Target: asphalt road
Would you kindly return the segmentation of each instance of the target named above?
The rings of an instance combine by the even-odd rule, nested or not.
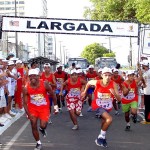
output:
[[[150,125],[143,125],[139,123],[135,124],[131,122],[131,131],[128,132],[124,130],[126,125],[124,119],[124,115],[122,112],[119,116],[115,116],[114,111],[110,112],[113,117],[113,122],[111,126],[108,131],[106,136],[108,144],[108,148],[98,147],[94,142],[98,135],[100,131],[100,119],[95,118],[95,112],[87,112],[87,105],[84,105],[83,112],[83,117],[78,117],[79,125],[79,130],[75,131],[72,130],[73,125],[70,119],[69,114],[66,110],[66,108],[63,108],[63,112],[58,114],[59,115],[52,116],[52,122],[54,123],[48,125],[47,130],[48,135],[44,139],[41,135],[41,139],[43,146],[43,150],[98,150],[102,149],[117,150],[150,150]],[[3,145],[2,145],[1,149],[6,150],[33,150],[36,144],[36,143],[32,135],[30,123],[24,114],[21,118],[14,123],[1,135],[0,139]]]

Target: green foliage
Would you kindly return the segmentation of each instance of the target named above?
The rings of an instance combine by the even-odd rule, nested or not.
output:
[[[95,43],[91,44],[85,47],[81,54],[81,57],[88,59],[88,61],[92,64],[94,64],[96,58],[98,57],[102,57],[103,55],[104,54],[109,52],[106,48],[102,46],[98,43]]]
[[[84,13],[84,17],[88,19],[97,20],[118,20],[122,21],[123,20],[134,21],[138,21],[142,23],[150,23],[150,0],[90,0],[91,4],[92,2],[92,7],[90,8],[86,8]]]
[[[103,54],[103,57],[116,57],[116,56],[114,52],[110,52],[112,53],[107,53]]]

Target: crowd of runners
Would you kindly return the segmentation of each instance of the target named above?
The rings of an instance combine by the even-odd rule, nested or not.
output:
[[[63,70],[63,65],[57,65],[56,71],[52,71],[52,66],[48,63],[43,64],[41,71],[38,65],[35,61],[30,64],[27,62],[23,62],[10,54],[7,59],[0,57],[0,62],[0,126],[4,126],[3,122],[7,119],[11,119],[18,113],[25,111],[28,119],[30,120],[32,129],[33,137],[35,138],[36,144],[35,150],[38,150],[42,148],[42,144],[40,139],[39,130],[45,138],[47,134],[46,129],[48,123],[52,123],[51,114],[57,114],[62,111],[62,107],[66,107],[70,116],[70,118],[73,124],[72,130],[78,130],[79,128],[78,116],[83,116],[82,112],[83,104],[88,103],[89,107],[86,112],[95,111],[95,115],[101,120],[101,125],[100,132],[95,141],[96,145],[104,147],[107,147],[106,134],[107,131],[112,122],[112,117],[109,112],[113,109],[115,109],[115,115],[119,115],[119,109],[121,109],[124,114],[126,124],[125,127],[125,131],[130,131],[131,126],[130,123],[130,118],[135,124],[137,121],[137,113],[139,108],[142,107],[145,109],[145,119],[140,123],[146,124],[150,124],[150,79],[149,62],[145,60],[138,64],[136,72],[135,70],[121,71],[119,68],[119,64],[114,68],[106,68],[108,67],[100,68],[97,72],[91,64],[86,70],[82,70],[80,66],[74,63],[67,70]],[[144,90],[143,96],[139,96],[139,91]],[[40,119],[40,125],[36,124]]]

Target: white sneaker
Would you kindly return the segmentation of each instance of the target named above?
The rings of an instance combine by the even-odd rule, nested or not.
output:
[[[9,119],[12,119],[12,117],[7,113],[3,115],[5,117]]]
[[[82,111],[79,116],[82,117],[83,116]]]
[[[78,125],[74,125],[72,129],[73,130],[77,130],[78,129]]]
[[[3,123],[7,121],[9,119],[3,116],[1,116],[0,119],[0,123]]]
[[[17,114],[11,110],[10,109],[9,114],[15,116]]]

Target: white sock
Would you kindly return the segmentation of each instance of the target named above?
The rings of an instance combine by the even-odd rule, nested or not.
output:
[[[130,126],[130,122],[129,123],[128,121],[127,126]]]
[[[101,130],[100,134],[99,134],[98,138],[102,138],[105,139],[106,133],[106,131]]]
[[[40,139],[39,141],[37,141],[38,144],[42,144],[41,143]]]

